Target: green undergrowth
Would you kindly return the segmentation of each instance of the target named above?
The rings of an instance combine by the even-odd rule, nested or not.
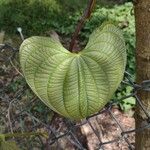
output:
[[[85,9],[85,5],[84,1],[78,8],[79,2],[67,1],[63,2],[63,4],[61,0],[54,1],[56,0],[45,0],[41,1],[31,0],[0,0],[0,30],[4,30],[10,37],[17,33],[16,30],[17,27],[22,27],[24,35],[28,37],[32,35],[45,35],[48,31],[54,30],[60,35],[62,39],[65,37],[70,38],[75,29],[78,21],[82,14],[84,7]],[[97,5],[90,19],[86,23],[83,29],[82,29],[79,37],[80,45],[84,47],[86,45],[89,36],[94,29],[105,21],[112,21],[122,29],[126,42],[127,47],[128,59],[126,70],[135,78],[135,28],[134,15],[131,14],[133,7],[132,3],[129,2],[121,5],[106,5],[104,2],[103,5]],[[119,89],[114,96],[114,99],[118,99],[123,96],[127,95],[133,90],[128,86],[123,86],[123,88]],[[120,106],[122,110],[127,110],[134,107],[135,101],[132,97],[131,99],[120,102]],[[25,84],[24,81],[17,81],[10,86],[11,90],[16,90],[18,84]],[[39,108],[38,112],[44,109]],[[106,3],[109,4],[111,3]]]

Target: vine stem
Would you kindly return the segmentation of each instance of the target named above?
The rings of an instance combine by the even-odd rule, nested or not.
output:
[[[97,0],[89,0],[87,7],[84,12],[83,15],[79,21],[79,23],[78,23],[74,33],[73,33],[69,48],[70,53],[71,52],[75,51],[74,50],[75,43],[79,33],[87,19],[89,19],[94,8],[96,1]]]

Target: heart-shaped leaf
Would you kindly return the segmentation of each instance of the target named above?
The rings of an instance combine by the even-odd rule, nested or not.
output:
[[[62,46],[60,42],[47,37],[39,37],[37,36],[26,39],[23,43],[20,48],[20,59],[22,70],[27,82],[36,95],[49,107],[56,112],[66,117],[73,119],[79,119],[84,118],[98,111],[105,106],[105,105],[110,99],[120,83],[123,77],[124,72],[126,63],[126,55],[125,44],[123,36],[119,29],[110,23],[106,23],[100,27],[95,30],[91,35],[88,43],[84,50],[78,53],[72,53],[67,50]]]

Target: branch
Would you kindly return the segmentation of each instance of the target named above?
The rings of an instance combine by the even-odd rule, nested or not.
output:
[[[97,0],[89,0],[87,7],[85,10],[83,15],[79,21],[79,22],[73,35],[71,41],[69,49],[70,52],[73,52],[73,49],[75,45],[76,40],[80,31],[87,19],[89,19],[94,8],[96,1]]]

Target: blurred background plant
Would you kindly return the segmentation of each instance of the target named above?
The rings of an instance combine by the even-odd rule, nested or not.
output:
[[[17,31],[17,27],[21,27],[23,31],[25,38],[34,35],[50,36],[51,34],[56,32],[64,46],[68,49],[71,37],[87,3],[87,0],[25,0],[0,0],[0,43],[8,43],[14,47],[18,49],[22,41],[21,40]],[[6,49],[5,51],[1,51],[0,54],[0,101],[1,112],[0,113],[0,133],[5,133],[9,132],[9,122],[6,116],[9,116],[7,112],[11,111],[11,116],[13,129],[18,132],[31,131],[35,131],[40,128],[44,129],[36,123],[37,119],[42,120],[42,124],[51,124],[51,121],[54,115],[54,113],[37,98],[28,87],[25,81],[24,77],[21,76],[18,71],[20,68],[18,57],[18,53],[16,50],[16,55],[12,57],[12,61],[10,61],[10,56],[12,56],[14,52]],[[127,47],[127,54],[128,54],[126,71],[130,73],[133,79],[135,78],[135,25],[133,11],[133,5],[130,0],[97,0],[97,4],[91,17],[86,23],[82,30],[81,29],[80,35],[77,40],[76,48],[81,49],[86,45],[89,36],[94,29],[105,21],[110,21],[115,23],[123,32],[125,39]],[[118,108],[123,112],[130,112],[134,109],[135,103],[135,99],[131,97],[118,102],[117,108]],[[121,84],[118,89],[114,95],[113,99],[119,100],[124,96],[129,95],[133,89],[129,86]],[[25,142],[21,145],[22,149],[29,148],[27,149],[32,149],[34,143],[32,143],[34,137],[24,140],[28,140],[28,142]],[[60,120],[56,118],[57,122],[53,124],[57,124]],[[36,139],[37,142],[41,141],[41,139]],[[21,139],[17,139],[19,144]],[[37,128],[31,128],[32,125]],[[42,147],[42,144],[37,146]],[[19,92],[21,95],[17,96]],[[30,144],[25,144],[29,142]]]
[[[38,35],[49,36],[52,30],[53,31],[57,32],[64,46],[68,48],[71,36],[75,29],[75,27],[87,3],[87,0],[39,0],[0,0],[0,31],[5,31],[5,37],[4,42],[9,42],[19,48],[21,41],[19,38],[16,28],[20,26],[23,30],[23,34],[27,37],[34,35]],[[130,0],[97,0],[97,4],[93,13],[90,19],[86,23],[84,27],[81,31],[80,36],[77,43],[81,49],[86,45],[89,36],[92,31],[104,21],[111,21],[118,25],[123,32],[126,42],[127,47],[128,59],[126,70],[135,78],[135,37],[134,16],[132,13],[133,6]],[[7,93],[11,94],[17,91],[20,87],[26,85],[24,78],[17,75],[14,77],[12,81],[8,81],[7,83],[2,83],[2,87],[6,86],[5,87]],[[135,102],[134,98],[129,98],[118,104],[118,106],[124,111],[134,108]],[[128,94],[133,90],[128,86],[120,86],[115,94],[113,98],[119,98]],[[44,116],[48,111],[47,107],[39,101],[39,104],[31,108],[31,112],[37,113]],[[1,67],[0,71],[1,79],[5,75],[10,73],[12,70],[8,64],[1,61]],[[25,93],[31,97],[32,93],[29,89]],[[14,61],[15,65],[19,68],[19,64]]]
[[[70,42],[70,38],[81,15],[86,4],[86,0],[78,1],[80,0],[64,0],[66,1],[58,0],[0,0],[0,30],[6,33],[5,37],[13,38],[17,36],[17,32],[16,27],[22,27],[24,35],[27,37],[33,35],[49,35],[52,29],[57,32],[60,36],[60,37],[65,46]],[[135,77],[135,55],[134,57],[135,51],[135,36],[134,17],[132,13],[133,6],[131,2],[120,0],[116,1],[112,0],[113,1],[106,1],[102,0],[97,2],[95,10],[90,19],[85,25],[80,34],[79,41],[80,48],[83,48],[85,45],[91,32],[104,21],[111,21],[118,25],[122,29],[126,41],[128,57],[127,68],[125,69]],[[127,94],[129,90],[129,86],[125,86],[127,87],[122,88],[116,92],[114,98]],[[16,90],[18,84],[25,84],[24,80],[18,80],[10,84],[9,87],[11,89]],[[134,106],[132,101],[132,105],[129,106]],[[125,107],[121,107],[122,110]]]

